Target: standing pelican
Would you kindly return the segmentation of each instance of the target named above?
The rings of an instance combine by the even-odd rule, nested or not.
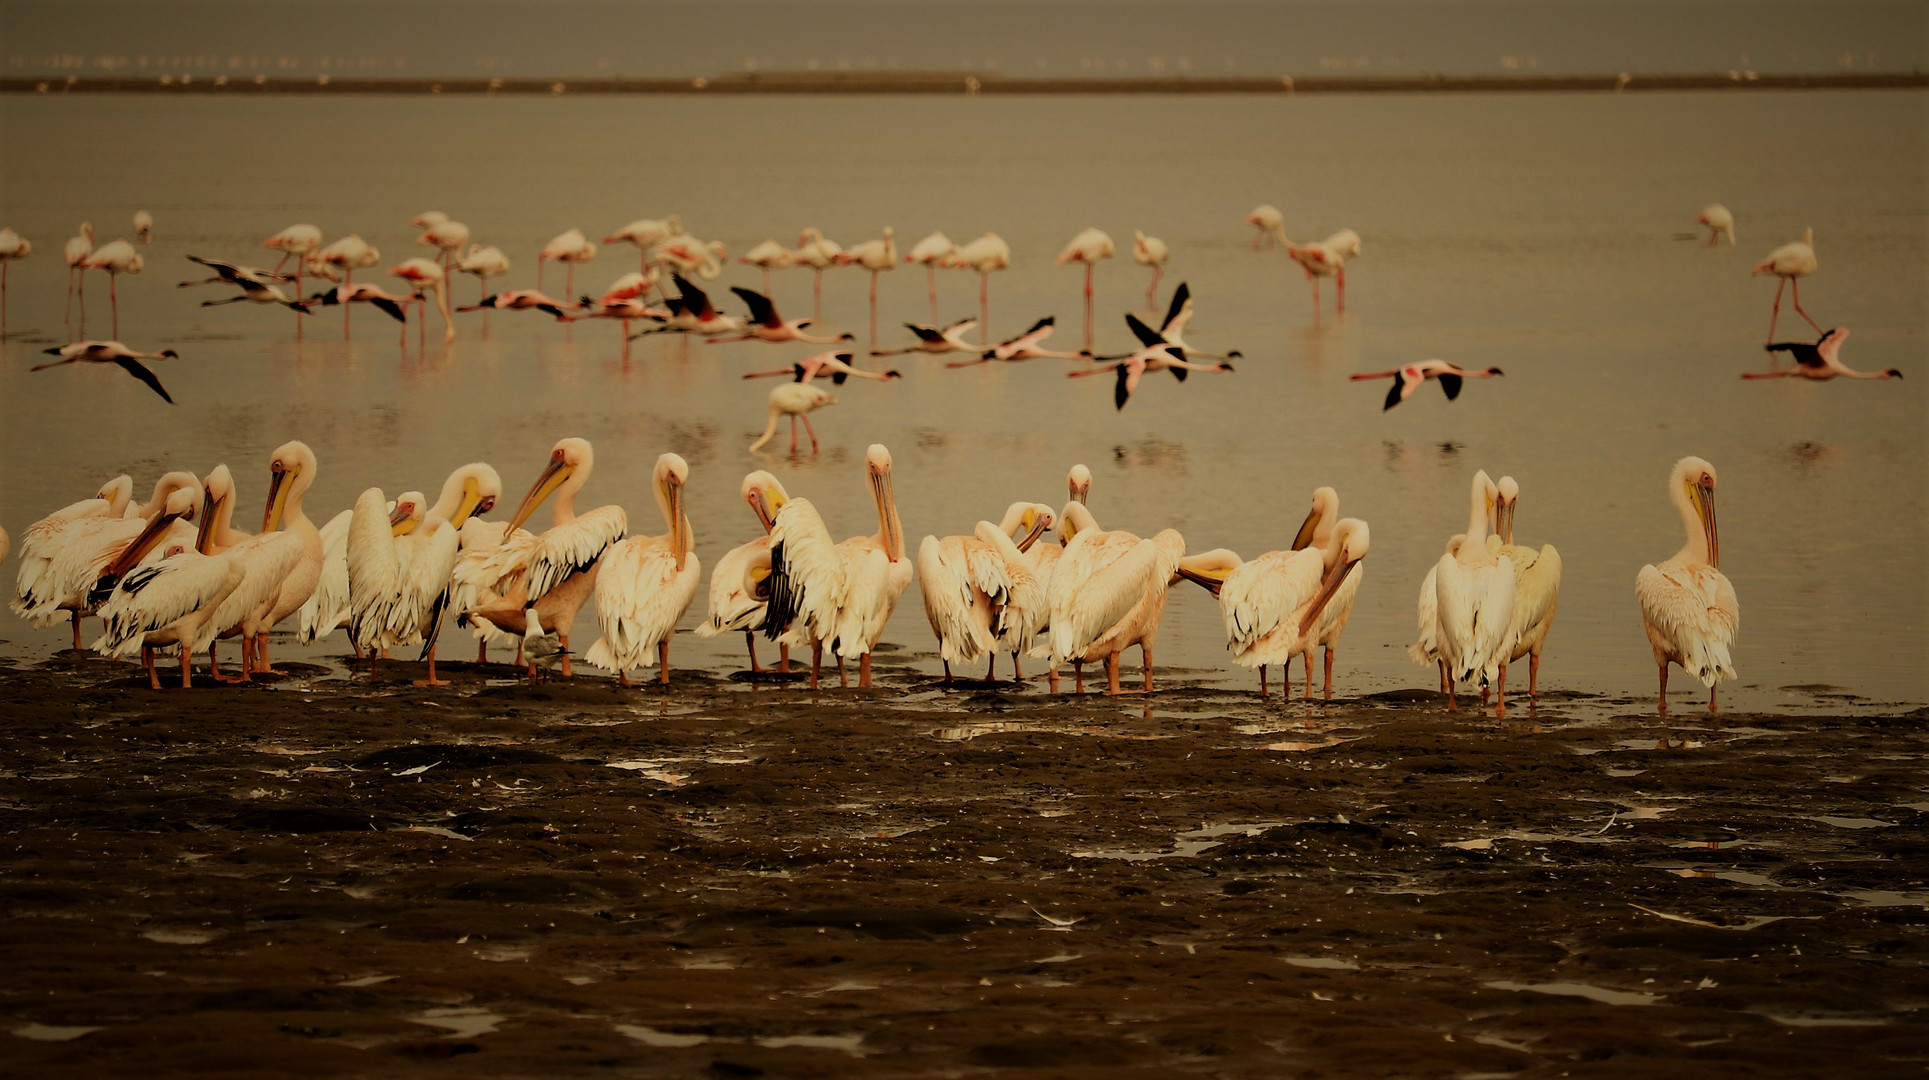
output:
[[[1011,265],[1011,252],[1008,244],[995,234],[988,233],[955,249],[950,255],[940,260],[939,266],[950,269],[971,269],[979,273],[981,277],[979,322],[984,345],[989,345],[988,282],[991,273],[1006,269]]]
[[[1693,219],[1696,223],[1709,229],[1708,246],[1715,246],[1722,235],[1726,235],[1730,246],[1735,245],[1734,220],[1732,213],[1722,204],[1709,204]]]
[[[0,227],[0,341],[6,337],[7,277],[12,261],[28,257],[32,251],[32,243],[21,236],[10,227]]]
[[[1013,653],[1014,678],[1023,678],[1016,658],[1047,618],[1044,588],[1025,553],[1054,522],[1049,508],[1035,503],[1013,502],[1000,523],[979,522],[970,536],[923,537],[917,556],[917,573],[927,618],[937,639],[946,683],[952,680],[951,662],[971,662],[981,655],[991,655],[986,681],[994,680],[998,650]]]
[[[1261,204],[1244,217],[1244,221],[1253,226],[1257,230],[1252,242],[1253,251],[1260,250],[1263,242],[1265,247],[1270,248],[1276,245],[1285,245],[1289,243],[1284,232],[1283,223],[1283,213],[1270,204]]]
[[[1296,534],[1292,547],[1297,550],[1313,547],[1322,553],[1322,572],[1331,573],[1342,554],[1342,538],[1337,529],[1339,501],[1336,490],[1327,485],[1314,491],[1312,509]],[[1324,695],[1331,698],[1333,661],[1338,640],[1343,634],[1365,573],[1364,567],[1360,567],[1346,577],[1339,589],[1325,605],[1312,632],[1312,643],[1323,649]],[[1306,697],[1310,698],[1312,679],[1312,653],[1310,649],[1306,654]],[[1360,523],[1362,551],[1366,542],[1364,523]]]
[[[1469,521],[1464,540],[1455,554],[1443,556],[1436,565],[1438,648],[1449,669],[1449,708],[1457,708],[1453,687],[1459,683],[1478,680],[1484,688],[1493,687],[1497,692],[1497,708],[1505,713],[1505,668],[1514,648],[1515,576],[1511,560],[1505,554],[1496,556],[1487,550],[1488,523],[1497,510],[1498,488],[1484,471],[1477,472],[1471,485]]]
[[[1260,669],[1261,695],[1267,695],[1265,667],[1275,662],[1282,666],[1282,695],[1290,697],[1291,683],[1289,667],[1292,656],[1304,654],[1308,667],[1307,695],[1310,699],[1312,654],[1322,644],[1322,622],[1369,549],[1370,535],[1365,522],[1352,518],[1340,520],[1332,529],[1333,562],[1328,568],[1319,548],[1269,552],[1247,562],[1228,549],[1218,549],[1180,559],[1176,574],[1201,585],[1217,597],[1234,663]],[[1343,631],[1345,613],[1333,617]]]
[[[770,593],[770,534],[777,513],[790,499],[780,482],[766,470],[755,470],[744,477],[739,494],[758,519],[764,533],[726,553],[713,567],[707,619],[695,629],[699,637],[709,637],[729,631],[744,631],[752,672],[763,672],[755,654],[755,631],[762,627]],[[779,671],[789,672],[789,645],[781,645]]]
[[[73,626],[75,642],[79,642],[79,622],[99,604],[91,595],[105,567],[123,553],[128,544],[168,513],[169,500],[178,492],[188,492],[189,509],[169,520],[194,517],[193,506],[201,500],[200,485],[190,473],[169,472],[156,484],[155,499],[146,506],[129,505],[127,515],[74,516],[51,540],[30,530],[28,538],[35,541],[32,547],[23,546],[21,574],[23,587],[13,609],[31,624],[38,627],[51,625],[66,612]],[[193,529],[184,523],[156,541],[191,543]],[[125,487],[119,477],[109,485],[117,492]],[[31,560],[33,577],[28,583]]]
[[[1773,343],[1780,302],[1785,286],[1791,290],[1795,309],[1819,335],[1823,330],[1801,307],[1799,297],[1799,278],[1813,274],[1819,266],[1813,244],[1813,229],[1805,228],[1803,241],[1789,243],[1777,248],[1753,268],[1750,277],[1769,273],[1778,277],[1778,287],[1771,311],[1771,321],[1766,341]]]
[[[543,268],[548,261],[561,261],[567,265],[565,295],[573,295],[573,273],[575,264],[593,260],[596,253],[596,246],[586,238],[579,228],[571,228],[551,239],[539,252],[536,290],[541,291]]]
[[[668,530],[661,537],[632,536],[616,542],[606,551],[595,589],[595,612],[602,634],[585,655],[586,662],[617,673],[619,684],[628,687],[627,669],[660,664],[658,684],[669,685],[669,640],[697,592],[702,574],[682,493],[690,470],[684,459],[672,452],[660,455],[653,469],[652,486]]]
[[[1733,585],[1719,570],[1719,551],[1715,507],[1716,474],[1712,464],[1692,455],[1677,462],[1669,479],[1669,496],[1682,521],[1686,538],[1683,548],[1663,563],[1643,566],[1636,577],[1636,596],[1659,675],[1658,707],[1665,713],[1668,665],[1674,663],[1709,687],[1709,712],[1716,711],[1718,681],[1737,677],[1730,653],[1739,622],[1739,604]]]
[[[1113,257],[1115,253],[1114,242],[1105,232],[1093,227],[1088,227],[1076,235],[1061,252],[1056,260],[1056,265],[1063,266],[1070,262],[1077,261],[1085,264],[1084,285],[1085,319],[1084,324],[1084,348],[1088,351],[1093,350],[1096,324],[1094,313],[1093,279],[1096,261]]]
[[[354,511],[352,507],[341,511],[320,527],[318,532],[323,548],[323,567],[314,593],[297,613],[297,641],[305,647],[327,637],[347,623],[351,616],[347,555],[347,539]],[[390,502],[386,509],[402,516],[397,520],[405,520],[415,516],[417,508]],[[350,633],[350,643],[357,660],[363,657],[362,645]]]
[[[520,583],[497,601],[467,613],[488,622],[504,633],[525,637],[528,624],[534,621],[542,633],[556,633],[565,651],[576,614],[591,595],[604,553],[627,533],[627,518],[621,507],[609,504],[578,516],[574,500],[591,475],[595,456],[589,441],[578,438],[564,438],[554,445],[547,465],[504,530],[509,537],[553,494],[552,527],[538,536]],[[563,678],[572,675],[569,655],[566,651],[560,667]]]
[[[747,448],[753,453],[768,443],[774,435],[780,418],[790,416],[791,437],[790,454],[797,454],[796,424],[801,419],[809,437],[813,455],[818,451],[818,442],[808,416],[811,411],[836,403],[837,398],[830,392],[806,382],[788,382],[773,388],[768,395],[768,423],[762,434]]]
[[[942,261],[957,250],[957,246],[941,231],[935,231],[918,242],[905,257],[905,263],[919,263],[925,266],[927,274],[927,282],[931,311],[931,320],[934,325],[938,322],[938,309],[935,271]]]
[[[1536,696],[1540,658],[1556,612],[1562,569],[1561,557],[1552,544],[1536,548],[1514,545],[1513,528],[1519,493],[1518,483],[1510,476],[1503,476],[1497,486],[1496,535],[1488,537],[1488,549],[1497,555],[1504,554],[1513,564],[1516,580],[1516,596],[1513,632],[1516,640],[1508,662],[1527,655],[1530,659],[1530,697]]]
[[[1153,275],[1147,289],[1147,309],[1155,309],[1156,289],[1163,276],[1163,267],[1169,258],[1169,247],[1162,239],[1146,236],[1142,231],[1134,230],[1133,258],[1136,262],[1153,270]]]
[[[1417,640],[1408,647],[1408,655],[1415,663],[1435,668],[1438,672],[1441,695],[1451,695],[1447,665],[1439,646],[1438,592],[1437,587],[1438,565],[1430,566],[1423,580],[1417,599]],[[1451,557],[1457,555],[1460,546],[1466,539],[1464,534],[1456,534],[1447,541],[1444,554]]]
[[[1082,663],[1103,658],[1105,663],[1109,694],[1120,693],[1118,669],[1120,652],[1133,645],[1140,646],[1145,692],[1153,690],[1153,651],[1171,579],[1184,555],[1184,538],[1174,529],[1163,530],[1148,541],[1126,532],[1101,530],[1082,502],[1067,503],[1060,522],[1074,532],[1053,570],[1048,595],[1051,657],[1054,665],[1070,659],[1075,667],[1075,689],[1082,693]]]
[[[348,634],[358,656],[368,656],[370,682],[377,678],[378,658],[386,656],[391,648],[429,640],[424,654],[429,664],[429,676],[416,685],[447,685],[433,674],[433,635],[445,606],[448,574],[454,563],[458,540],[446,519],[426,517],[426,497],[418,491],[402,492],[391,502],[378,487],[363,491],[353,508],[345,552],[349,600]]]
[[[833,261],[837,266],[859,265],[870,272],[869,304],[870,350],[875,354],[878,350],[877,325],[877,296],[878,274],[895,269],[898,258],[892,226],[885,226],[881,238],[860,243],[838,254]]]
[[[774,641],[788,630],[794,640],[809,640],[814,648],[810,687],[816,688],[824,647],[837,656],[841,685],[845,685],[843,660],[854,658],[859,661],[859,688],[871,687],[871,654],[898,600],[913,576],[891,486],[892,459],[887,447],[873,443],[866,452],[866,472],[880,521],[877,534],[855,537],[833,545],[820,517],[806,499],[791,500],[778,514],[772,534],[771,596],[765,619],[765,634]]]
[[[285,544],[297,552],[292,562],[279,576],[271,605],[258,615],[260,626],[255,635],[254,655],[257,672],[278,675],[269,658],[268,635],[278,623],[300,610],[317,588],[323,561],[319,531],[303,510],[304,496],[313,483],[317,470],[316,456],[306,444],[297,440],[279,446],[270,459],[270,484],[259,541]]]
[[[240,583],[216,608],[213,618],[215,637],[207,642],[211,677],[220,682],[249,682],[257,669],[257,646],[286,584],[299,585],[300,569],[305,553],[301,535],[293,532],[267,532],[252,536],[231,528],[236,496],[233,478],[226,465],[218,465],[203,480],[204,498],[197,549],[203,555],[220,555],[234,562],[242,576]],[[223,675],[218,669],[217,640],[239,636],[242,640],[241,675]],[[277,495],[271,495],[268,504],[269,519],[273,521],[278,494],[284,501],[290,492],[277,482]],[[310,588],[319,580],[320,547],[319,534],[315,529],[316,565]],[[290,610],[299,610],[299,601]]]
[[[210,645],[219,630],[213,618],[222,603],[243,581],[243,572],[235,561],[202,553],[199,540],[186,544],[171,535],[172,523],[192,514],[197,499],[195,491],[183,488],[171,495],[165,510],[104,570],[101,581],[113,583],[98,609],[105,624],[105,634],[93,644],[96,652],[122,659],[139,651],[152,689],[162,689],[153,658],[154,649],[171,644],[178,646],[182,689],[190,688],[192,653]]]
[[[16,572],[16,595],[9,605],[13,612],[38,626],[51,625],[59,616],[47,614],[58,607],[51,581],[46,579],[56,559],[73,534],[69,531],[76,523],[98,519],[120,519],[131,500],[134,485],[131,477],[120,475],[102,485],[93,496],[68,505],[41,518],[24,530],[20,538],[19,565]],[[80,649],[80,615],[76,610],[70,613],[73,632],[74,649]]]

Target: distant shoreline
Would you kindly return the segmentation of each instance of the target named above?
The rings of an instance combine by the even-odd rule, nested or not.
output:
[[[1929,88],[1929,73],[1806,74],[1802,75],[1745,73],[1584,75],[1173,77],[1064,79],[1023,78],[972,72],[798,72],[733,73],[712,78],[678,79],[585,78],[581,79],[495,78],[271,78],[264,76],[157,76],[137,78],[65,77],[42,78],[0,77],[0,93],[47,95],[72,93],[273,94],[749,94],[949,94],[980,95],[1103,94],[1284,94],[1307,93],[1370,94],[1392,93],[1593,92],[1907,89]]]

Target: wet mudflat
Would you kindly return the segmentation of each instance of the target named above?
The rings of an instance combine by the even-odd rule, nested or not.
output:
[[[1495,720],[1411,691],[1309,706],[1193,684],[1179,671],[1151,698],[1047,697],[1037,686],[948,690],[887,659],[877,691],[806,691],[681,671],[669,693],[591,678],[518,686],[507,669],[444,664],[458,685],[436,693],[408,687],[412,664],[373,688],[334,665],[297,665],[274,687],[151,694],[133,668],[67,654],[0,672],[8,729],[1,767],[0,1070],[10,1075],[847,1077],[852,1076],[1919,1076],[1929,1058],[1929,793],[1924,716],[1651,715],[1652,701],[1555,696]]]

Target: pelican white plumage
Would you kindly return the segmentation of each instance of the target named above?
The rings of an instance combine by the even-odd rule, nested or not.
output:
[[[376,678],[378,657],[393,647],[425,642],[426,676],[415,685],[436,686],[448,684],[436,677],[434,653],[440,618],[445,609],[458,546],[457,532],[447,517],[423,511],[424,495],[409,491],[395,498],[393,512],[380,488],[368,488],[360,495],[353,510],[346,551],[350,598],[349,636],[369,657],[371,682]]]
[[[560,261],[567,265],[565,295],[574,295],[573,284],[573,273],[575,264],[593,260],[596,254],[596,245],[588,240],[579,228],[571,228],[553,238],[544,245],[538,254],[538,275],[536,289],[541,291],[543,269],[548,261]]]
[[[176,535],[175,523],[192,514],[198,499],[196,490],[181,489],[172,494],[164,511],[104,569],[101,581],[112,583],[98,608],[106,629],[92,647],[102,654],[122,659],[139,651],[153,690],[162,688],[152,655],[155,649],[171,644],[179,647],[182,689],[190,688],[192,653],[211,644],[218,631],[213,618],[222,602],[243,580],[243,571],[229,558],[206,555],[199,550],[200,535],[186,542]]]
[[[957,250],[957,246],[941,231],[934,231],[914,245],[904,259],[905,263],[919,263],[925,266],[927,274],[927,282],[931,311],[931,319],[934,326],[938,321],[938,309],[935,271],[940,264]]]
[[[771,390],[768,396],[768,422],[762,434],[747,448],[753,453],[763,447],[774,436],[780,417],[789,416],[791,423],[791,437],[790,454],[797,453],[796,427],[800,418],[809,436],[813,455],[818,451],[818,443],[808,414],[820,408],[836,403],[835,395],[807,382],[790,382],[781,384]]]
[[[1085,320],[1084,325],[1084,348],[1090,352],[1094,347],[1095,325],[1093,287],[1093,279],[1096,261],[1114,257],[1116,247],[1108,234],[1094,227],[1088,227],[1073,237],[1056,259],[1055,265],[1060,266],[1075,261],[1085,264],[1084,283]]]
[[[1309,672],[1307,695],[1310,699],[1312,653],[1321,646],[1322,620],[1368,551],[1371,536],[1365,522],[1352,518],[1339,520],[1332,530],[1333,566],[1327,569],[1319,548],[1269,552],[1247,562],[1228,549],[1218,549],[1180,559],[1177,574],[1202,586],[1217,597],[1234,663],[1260,669],[1262,697],[1267,694],[1265,667],[1273,662],[1282,665],[1282,695],[1291,696],[1290,661],[1296,654],[1305,656]],[[1343,630],[1343,615],[1336,617]]]
[[[1311,631],[1312,643],[1323,650],[1324,695],[1331,698],[1334,654],[1339,639],[1343,634],[1365,575],[1364,566],[1356,566],[1341,583],[1339,588],[1321,610],[1318,620]],[[1322,573],[1331,573],[1342,554],[1342,539],[1337,531],[1339,500],[1336,490],[1328,485],[1314,490],[1312,509],[1296,534],[1292,546],[1294,550],[1310,548],[1320,550],[1322,557]],[[1312,653],[1310,648],[1306,654],[1306,697],[1310,699],[1312,682]]]
[[[982,344],[989,345],[988,284],[990,274],[1011,267],[1011,251],[1009,245],[996,234],[988,232],[956,249],[948,256],[940,260],[939,266],[949,269],[970,269],[979,273],[981,277],[979,322],[984,336]]]
[[[1439,648],[1439,628],[1437,578],[1438,566],[1430,565],[1420,588],[1417,601],[1417,640],[1408,646],[1408,655],[1415,663],[1435,668],[1439,676],[1441,695],[1451,693],[1446,663]],[[1449,538],[1443,553],[1448,556],[1455,556],[1465,539],[1465,534],[1457,534]]]
[[[1731,247],[1735,245],[1734,220],[1731,210],[1720,204],[1708,204],[1693,220],[1709,230],[1708,246],[1715,246],[1721,237],[1725,234]]]
[[[892,459],[887,447],[873,443],[866,452],[866,473],[879,518],[879,532],[833,544],[822,521],[807,500],[794,499],[778,512],[772,534],[771,596],[765,619],[765,634],[773,640],[789,631],[793,641],[808,640],[814,649],[810,686],[815,689],[825,647],[837,657],[841,684],[845,686],[843,660],[859,660],[859,688],[870,687],[870,657],[884,627],[913,574],[892,492]]]
[[[998,524],[980,520],[971,536],[923,537],[915,563],[926,615],[938,642],[946,683],[952,680],[951,662],[967,663],[989,653],[991,659],[985,680],[994,680],[997,651],[1010,651],[1014,658],[1014,678],[1023,678],[1016,658],[1047,619],[1045,592],[1031,562],[1024,554],[1053,523],[1051,509],[1038,504],[1015,501]]]
[[[758,470],[746,474],[740,487],[740,496],[758,519],[764,533],[724,554],[712,570],[707,619],[695,629],[700,638],[740,629],[745,635],[752,672],[763,672],[755,653],[755,632],[762,628],[770,592],[770,534],[777,513],[790,498],[780,482],[768,471]],[[789,645],[781,645],[779,671],[789,672]]]
[[[1785,287],[1792,290],[1794,308],[1819,335],[1823,330],[1801,307],[1799,297],[1799,278],[1813,274],[1819,266],[1813,244],[1813,229],[1805,228],[1803,240],[1782,245],[1774,250],[1751,270],[1751,277],[1769,273],[1778,277],[1778,286],[1771,312],[1771,321],[1766,341],[1773,343],[1780,301]]]
[[[1270,204],[1261,204],[1245,216],[1244,221],[1253,226],[1257,231],[1252,242],[1252,250],[1260,250],[1263,242],[1266,247],[1289,244],[1283,226],[1284,219],[1282,212]]]
[[[305,647],[327,637],[347,623],[351,615],[347,561],[347,536],[353,512],[353,507],[341,511],[317,530],[323,546],[323,568],[318,580],[316,591],[297,613],[297,641]],[[350,634],[350,642],[356,658],[362,658],[362,647]],[[410,508],[400,509],[405,517],[410,515]],[[398,508],[391,502],[387,508],[393,512]]]
[[[300,536],[290,532],[268,532],[253,536],[231,528],[236,495],[232,474],[226,465],[219,465],[203,479],[204,497],[197,550],[206,555],[220,555],[234,562],[242,576],[238,584],[216,608],[213,617],[215,637],[207,642],[211,677],[221,682],[249,682],[257,668],[257,640],[264,632],[283,587],[296,574],[304,554]],[[242,639],[241,675],[223,675],[218,669],[217,640],[237,636]],[[316,569],[311,584],[319,581],[319,532],[315,530]],[[268,506],[272,518],[276,500],[271,496]]]
[[[1739,623],[1739,607],[1735,589],[1719,568],[1719,548],[1715,508],[1716,473],[1711,463],[1692,455],[1677,462],[1669,478],[1669,496],[1681,520],[1686,538],[1683,548],[1661,564],[1643,566],[1636,577],[1636,596],[1659,675],[1658,707],[1665,713],[1668,665],[1674,663],[1709,687],[1709,712],[1716,711],[1718,681],[1738,677],[1730,654]]]
[[[1513,651],[1516,584],[1512,561],[1506,556],[1489,553],[1486,540],[1497,505],[1497,487],[1484,471],[1479,471],[1471,484],[1469,521],[1464,540],[1454,555],[1444,555],[1436,565],[1438,647],[1449,673],[1449,708],[1458,707],[1453,690],[1458,683],[1478,681],[1483,688],[1495,688],[1497,708],[1505,713],[1505,668]]]
[[[1518,483],[1510,476],[1503,476],[1497,485],[1495,534],[1488,537],[1488,549],[1497,555],[1505,554],[1513,564],[1516,580],[1514,627],[1515,644],[1509,659],[1510,663],[1526,656],[1530,658],[1530,697],[1537,695],[1538,669],[1542,652],[1556,612],[1562,569],[1561,557],[1552,544],[1545,544],[1538,548],[1515,545],[1513,535],[1519,492]]]
[[[669,644],[677,624],[697,594],[702,567],[694,551],[695,542],[683,501],[689,466],[678,454],[664,453],[653,467],[652,487],[668,531],[662,536],[630,536],[613,544],[604,555],[595,590],[595,612],[602,634],[584,656],[586,662],[616,673],[620,685],[628,686],[627,669],[659,664],[659,685],[669,685]]]
[[[30,256],[33,244],[9,227],[0,227],[0,340],[6,336],[7,286],[7,275],[12,262]]]
[[[837,266],[858,265],[870,272],[869,300],[870,328],[870,349],[875,354],[878,349],[877,326],[877,296],[878,274],[895,269],[898,259],[893,227],[885,226],[880,238],[859,243],[836,255],[833,260]]]
[[[1136,262],[1153,270],[1153,275],[1147,289],[1147,309],[1155,309],[1155,299],[1157,286],[1162,279],[1164,265],[1170,258],[1169,246],[1161,239],[1147,236],[1141,231],[1135,230],[1134,234],[1133,257]]]
[[[44,579],[72,534],[68,531],[76,523],[89,520],[119,519],[131,500],[133,485],[132,478],[121,474],[104,483],[92,497],[72,503],[37,520],[21,533],[15,597],[9,604],[12,611],[36,626],[47,626],[58,620],[58,601],[53,597],[52,582]],[[80,614],[74,610],[71,614],[74,648],[80,649]]]
[[[69,616],[78,650],[80,620],[94,611],[99,602],[92,594],[106,568],[166,510],[176,492],[189,492],[188,510],[174,518],[192,518],[201,497],[200,483],[188,472],[168,472],[156,484],[155,498],[143,507],[128,503],[129,515],[110,513],[76,515],[51,536],[31,528],[26,537],[34,542],[32,548],[23,544],[20,577],[22,588],[12,608],[35,627],[50,626],[64,615]],[[155,541],[192,543],[193,528],[183,523],[170,534]],[[117,494],[132,485],[123,477],[118,477],[103,489],[111,506]]]
[[[593,472],[594,454],[590,442],[580,438],[564,438],[554,445],[547,464],[504,530],[511,537],[544,501],[554,496],[551,528],[538,535],[528,555],[526,569],[512,590],[493,603],[468,611],[468,616],[488,621],[504,633],[524,637],[528,623],[537,622],[542,632],[558,634],[563,650],[569,650],[569,635],[577,612],[591,596],[604,553],[627,533],[627,517],[620,506],[608,505],[577,515],[574,500]],[[572,675],[568,652],[560,663],[563,677]]]
[[[270,460],[270,483],[259,542],[284,545],[295,552],[292,560],[278,576],[272,602],[256,616],[260,626],[254,635],[255,670],[259,673],[282,674],[273,669],[269,655],[269,634],[278,623],[299,611],[316,590],[322,567],[322,548],[318,530],[303,508],[305,494],[311,487],[318,470],[315,454],[305,443],[295,439],[277,448]]]
[[[1109,694],[1120,693],[1118,669],[1120,652],[1134,645],[1140,646],[1145,692],[1153,690],[1153,651],[1168,592],[1168,584],[1184,554],[1184,539],[1176,530],[1164,529],[1149,540],[1118,530],[1101,530],[1083,503],[1071,502],[1065,507],[1060,521],[1074,532],[1052,572],[1048,593],[1050,649],[1054,665],[1070,659],[1075,669],[1075,689],[1082,691],[1082,664],[1090,660],[1105,661]]]

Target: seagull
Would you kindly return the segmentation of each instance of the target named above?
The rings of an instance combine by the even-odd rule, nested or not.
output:
[[[133,351],[119,341],[81,341],[62,347],[42,350],[48,354],[62,357],[62,359],[33,366],[34,371],[76,362],[103,363],[116,364],[149,387],[170,404],[175,403],[152,371],[139,361],[145,360],[178,359],[178,354],[172,349],[164,349],[156,353],[142,353]]]
[[[1464,379],[1500,376],[1504,374],[1498,367],[1489,367],[1480,371],[1472,371],[1440,359],[1429,359],[1391,371],[1350,376],[1351,381],[1391,378],[1395,381],[1385,400],[1383,411],[1388,410],[1406,399],[1428,378],[1437,378],[1449,401],[1457,399]]]
[[[1824,381],[1839,377],[1855,379],[1901,379],[1904,375],[1897,369],[1892,368],[1881,372],[1863,372],[1850,369],[1839,360],[1839,348],[1851,331],[1844,328],[1835,328],[1825,332],[1814,345],[1802,342],[1779,342],[1766,345],[1765,350],[1771,353],[1782,352],[1790,353],[1796,364],[1789,370],[1743,373],[1743,379],[1767,379],[1793,377]]]

